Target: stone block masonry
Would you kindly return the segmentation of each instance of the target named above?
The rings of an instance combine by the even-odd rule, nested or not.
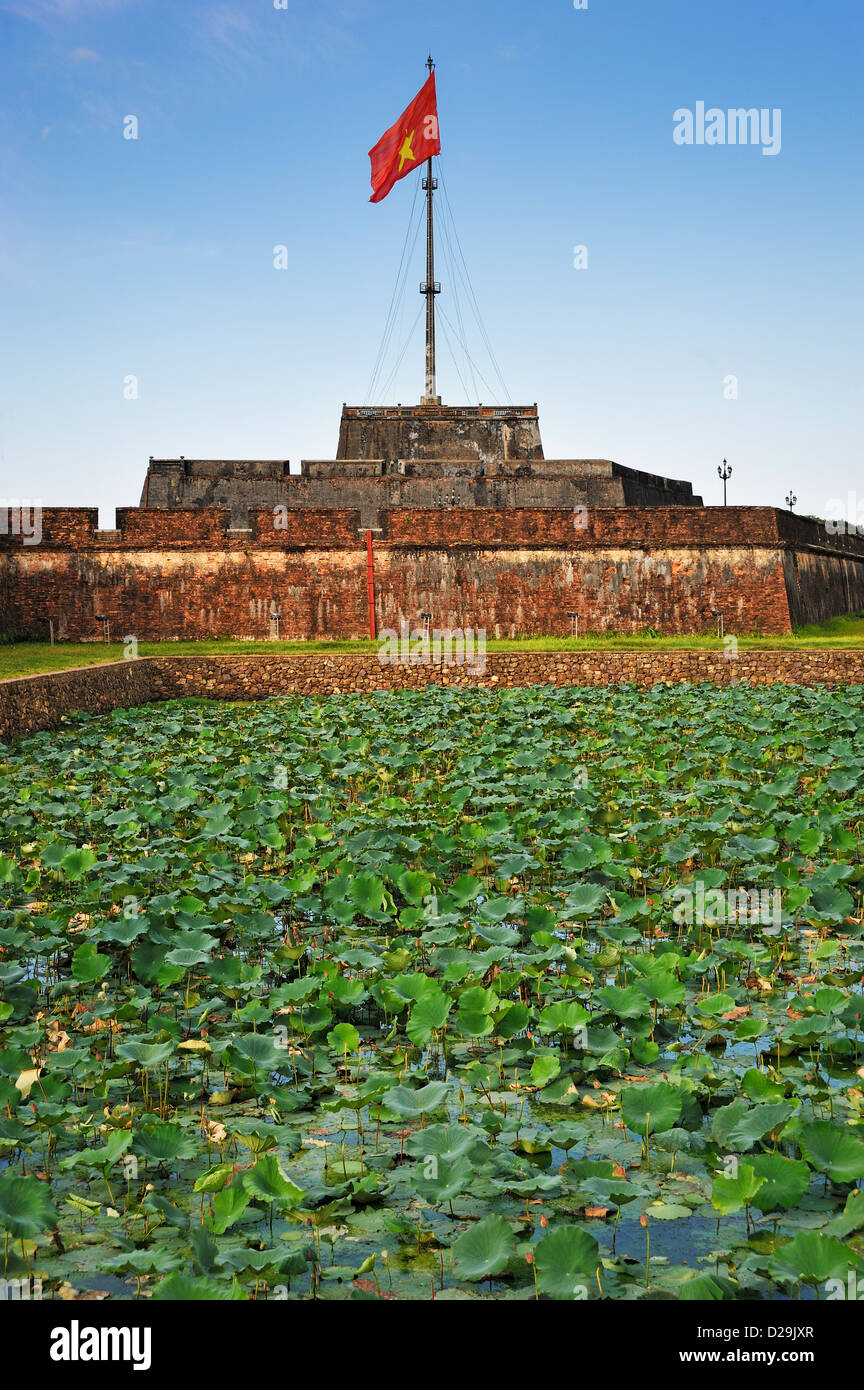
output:
[[[333,695],[430,686],[472,686],[491,690],[535,685],[602,686],[627,683],[648,688],[661,682],[769,685],[779,683],[810,685],[864,684],[864,650],[816,651],[744,650],[737,660],[728,660],[718,651],[675,651],[522,652],[489,654],[482,675],[458,666],[381,666],[375,654],[316,654],[146,658],[0,682],[0,741],[5,743],[37,731],[56,727],[65,715],[78,711],[100,714],[169,699],[189,697],[239,701],[294,695]]]
[[[701,505],[690,484],[630,469],[608,460],[548,460],[540,456],[494,458],[470,449],[468,457],[396,457],[365,453],[353,458],[303,461],[300,474],[291,474],[285,463],[151,459],[141,499],[142,508],[229,508],[233,527],[246,527],[248,511],[281,505],[294,509],[358,509],[363,526],[380,527],[387,508],[439,509],[443,507],[505,509],[572,509],[579,504],[593,508]],[[366,448],[370,441],[363,432],[355,447]],[[387,448],[386,440],[375,440],[376,446]]]
[[[537,407],[528,407],[362,407],[343,406],[336,460],[378,458],[408,460],[425,459],[433,461],[476,459],[487,462],[543,459]]]
[[[864,539],[830,534],[816,523],[768,508],[647,507],[570,509],[466,507],[385,509],[372,539],[377,630],[398,628],[430,612],[434,628],[485,630],[489,637],[569,634],[574,612],[583,631],[686,633],[710,630],[719,610],[729,632],[788,633],[793,624],[864,610]],[[114,530],[98,531],[95,509],[44,508],[41,544],[26,546],[22,535],[0,534],[0,631],[19,637],[44,635],[50,618],[61,640],[98,640],[103,632],[95,614],[108,615],[113,636],[153,640],[224,638],[265,641],[274,635],[270,614],[280,612],[279,635],[285,639],[360,638],[369,636],[366,537],[359,510],[330,508],[252,510],[238,529],[228,509],[118,509]]]

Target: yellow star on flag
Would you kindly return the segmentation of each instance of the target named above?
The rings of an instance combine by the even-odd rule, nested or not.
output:
[[[409,135],[407,132],[404,141],[399,153],[400,162],[399,167],[400,174],[405,163],[409,161],[416,162],[413,150],[413,141],[416,131],[412,130]]]

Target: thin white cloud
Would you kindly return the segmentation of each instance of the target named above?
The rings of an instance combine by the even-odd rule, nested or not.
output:
[[[237,6],[227,3],[215,3],[195,12],[195,23],[198,39],[208,48],[230,53],[237,57],[246,58],[251,56],[253,45],[249,15]]]
[[[262,0],[250,12],[230,0],[213,0],[210,4],[195,10],[190,20],[189,31],[191,41],[212,59],[238,73],[251,65],[271,62],[274,51],[301,66],[330,61],[337,55],[341,56],[358,50],[358,42],[350,25],[353,17],[343,10],[339,10],[339,25],[323,19],[314,10],[277,10],[271,7],[272,0]]]
[[[97,62],[101,61],[100,55],[92,49],[80,47],[73,50],[71,54],[72,60],[77,63],[86,62]]]
[[[137,0],[0,0],[0,12],[12,14],[48,28],[54,21],[75,20],[95,15],[117,12],[139,2]]]

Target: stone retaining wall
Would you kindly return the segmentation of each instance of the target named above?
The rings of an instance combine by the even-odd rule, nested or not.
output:
[[[0,682],[0,742],[58,725],[65,715],[78,710],[97,714],[171,698],[193,697],[232,700],[249,700],[289,694],[334,694],[435,685],[503,688],[550,684],[583,686],[628,683],[649,687],[660,682],[834,685],[864,683],[864,649],[823,651],[743,651],[735,661],[716,651],[673,651],[521,652],[488,654],[483,674],[461,666],[381,665],[376,654],[326,654],[175,656],[143,658]]]
[[[66,714],[76,711],[95,713],[110,713],[114,708],[138,706],[164,697],[155,683],[156,669],[150,660],[115,662],[0,682],[0,742],[7,742],[21,735],[56,726]]]

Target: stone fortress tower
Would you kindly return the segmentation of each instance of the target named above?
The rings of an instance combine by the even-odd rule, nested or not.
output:
[[[728,632],[788,633],[794,626],[864,609],[864,537],[829,532],[824,523],[772,507],[705,507],[688,483],[629,469],[607,459],[546,459],[536,405],[442,404],[436,370],[434,175],[425,155],[412,168],[425,174],[427,236],[425,382],[419,404],[343,406],[335,459],[303,461],[293,474],[287,460],[150,458],[139,507],[118,508],[114,528],[102,529],[94,507],[44,507],[39,544],[30,544],[13,516],[0,507],[0,633],[34,637],[52,627],[61,640],[98,641],[107,630],[149,640],[233,638],[258,641],[358,639],[422,620],[439,628],[485,630],[499,638],[591,632],[648,633]]]
[[[250,460],[150,459],[140,505],[146,508],[229,507],[234,529],[245,529],[248,510],[265,507],[358,509],[362,526],[376,528],[384,508],[551,508],[702,505],[689,484],[631,470],[608,460],[545,460],[536,406],[443,406],[437,388],[435,300],[442,287],[435,279],[434,195],[438,185],[430,156],[423,181],[427,223],[426,278],[420,289],[426,300],[425,390],[418,406],[343,407],[335,461],[302,461],[300,474],[291,474],[288,460]]]

